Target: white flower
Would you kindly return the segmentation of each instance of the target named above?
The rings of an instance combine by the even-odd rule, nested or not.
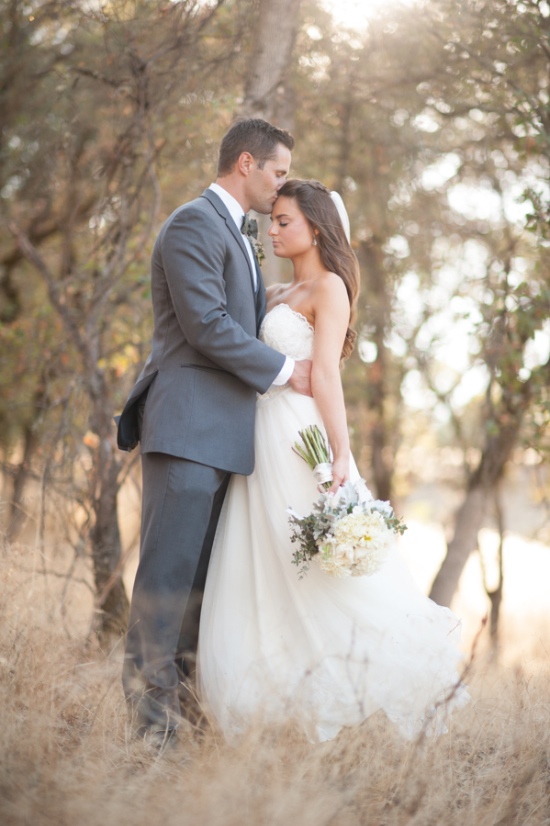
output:
[[[339,576],[351,576],[371,575],[381,568],[392,541],[392,532],[387,526],[382,514],[374,510],[368,511],[354,509],[354,512],[345,515],[335,522],[331,535],[326,537],[319,555],[319,564],[324,571]]]

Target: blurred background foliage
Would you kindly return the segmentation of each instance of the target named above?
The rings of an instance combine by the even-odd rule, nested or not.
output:
[[[320,0],[111,0],[0,0],[0,446],[6,505],[2,516],[7,537],[16,540],[30,515],[43,543],[52,512],[76,554],[90,554],[100,634],[124,630],[128,603],[121,577],[125,559],[118,526],[120,487],[136,473],[136,457],[116,451],[113,421],[147,355],[151,332],[149,257],[157,231],[174,207],[200,193],[214,178],[218,142],[236,114],[258,115],[291,129],[296,139],[292,175],[319,179],[342,194],[348,209],[363,281],[356,324],[360,342],[343,373],[354,448],[363,475],[381,499],[405,497],[434,463],[445,479],[445,456],[453,455],[449,479],[457,509],[431,516],[446,522],[449,550],[431,590],[435,599],[449,605],[469,554],[478,547],[478,533],[489,517],[506,530],[498,492],[512,458],[526,455],[546,480],[550,446],[550,237],[549,233],[550,63],[550,8],[546,0],[431,0],[382,6],[361,26],[337,22]],[[286,267],[269,256],[263,270],[267,283],[287,276]],[[548,527],[541,523],[531,531],[547,542]],[[39,491],[38,506],[29,507],[29,490]],[[490,599],[497,614],[502,582]]]

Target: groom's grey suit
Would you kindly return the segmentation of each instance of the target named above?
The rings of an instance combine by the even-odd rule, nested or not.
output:
[[[223,202],[212,190],[206,190],[200,197],[176,210],[165,223],[154,246],[152,261],[152,296],[154,320],[152,351],[128,399],[118,424],[118,444],[129,451],[141,440],[143,480],[143,498],[140,561],[133,592],[123,680],[127,697],[135,699],[145,689],[145,699],[137,700],[138,723],[144,727],[162,723],[164,710],[175,713],[176,663],[187,643],[182,631],[191,588],[204,585],[213,536],[230,473],[250,474],[254,466],[254,427],[256,392],[264,393],[282,369],[286,357],[263,344],[256,338],[265,310],[265,290],[257,267],[257,292],[245,242]]]

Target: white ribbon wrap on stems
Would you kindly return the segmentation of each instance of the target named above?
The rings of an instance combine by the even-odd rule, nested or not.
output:
[[[333,478],[332,473],[332,463],[321,463],[316,465],[313,471],[314,477],[318,484],[321,485],[327,482],[331,482]]]

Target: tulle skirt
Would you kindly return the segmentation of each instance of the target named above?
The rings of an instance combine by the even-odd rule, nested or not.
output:
[[[396,542],[380,571],[368,577],[336,578],[320,570],[314,561],[302,579],[291,560],[295,546],[291,543],[287,507],[306,516],[319,494],[310,468],[291,450],[301,428],[322,423],[314,401],[285,387],[259,399],[256,424],[256,466],[251,477],[233,476],[225,500],[213,548],[202,609],[199,648],[199,682],[202,699],[228,740],[234,740],[252,724],[296,721],[312,742],[333,738],[343,726],[354,726],[380,708],[408,739],[425,728],[430,733],[444,731],[450,709],[467,701],[467,692],[460,682],[460,622],[450,610],[440,607],[421,593],[400,557]]]

